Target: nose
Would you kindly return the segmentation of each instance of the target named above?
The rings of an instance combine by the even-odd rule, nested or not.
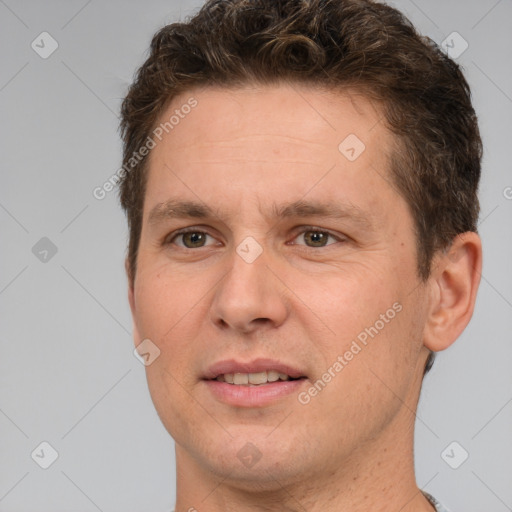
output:
[[[259,329],[266,328],[276,328],[283,324],[288,314],[288,303],[285,293],[285,288],[276,275],[276,269],[272,269],[269,265],[270,261],[265,255],[266,250],[255,261],[248,263],[234,251],[230,262],[232,267],[220,281],[213,297],[211,308],[211,318],[215,325],[222,329],[231,329],[244,334],[249,334]]]

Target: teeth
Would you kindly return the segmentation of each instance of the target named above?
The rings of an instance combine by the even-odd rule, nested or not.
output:
[[[278,380],[279,380],[280,376],[279,372],[271,370],[267,372],[267,378],[268,382],[274,382]]]
[[[236,385],[240,385],[247,384],[249,383],[249,375],[247,374],[235,373],[233,377],[235,386]]]
[[[264,371],[263,372],[247,374],[241,374],[245,377],[246,375],[248,383],[255,384],[263,384],[267,383],[267,373],[268,372]],[[236,379],[234,383],[237,383]],[[236,374],[236,375],[240,375],[240,374]]]
[[[272,370],[254,373],[245,373],[225,374],[217,376],[216,381],[225,382],[236,385],[259,385],[280,380],[284,381],[289,380],[289,375]]]

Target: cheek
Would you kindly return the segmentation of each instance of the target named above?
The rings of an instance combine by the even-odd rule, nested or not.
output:
[[[361,265],[351,265],[350,267],[328,275],[306,276],[301,279],[294,279],[297,296],[304,297],[304,304],[310,308],[310,314],[316,317],[318,322],[322,322],[331,330],[331,334],[341,341],[351,339],[358,334],[361,330],[372,325],[398,301],[402,295],[396,281],[384,277],[392,274],[381,266],[377,272]],[[394,316],[395,311],[393,309],[389,316]]]
[[[160,354],[155,363],[147,367],[148,378],[154,383],[154,389],[162,385],[161,380],[167,381],[171,375],[175,376],[186,385],[191,374],[183,370],[191,367],[191,363],[197,359],[197,353],[202,350],[201,343],[204,338],[200,332],[208,317],[208,291],[211,287],[205,278],[197,278],[173,271],[166,265],[161,265],[152,271],[147,268],[135,288],[136,320],[140,339],[148,338],[159,348]]]
[[[199,283],[189,279],[180,278],[179,273],[173,272],[165,265],[160,265],[153,268],[147,267],[136,282],[135,293],[136,319],[140,335],[162,343],[176,327],[181,319],[187,316],[201,297],[201,291],[198,287]]]
[[[341,355],[343,369],[336,374],[345,376],[339,382],[346,379],[358,388],[358,393],[367,393],[366,387],[377,388],[384,386],[378,377],[383,378],[390,387],[402,388],[404,382],[410,378],[422,342],[423,312],[424,307],[416,294],[411,294],[405,283],[412,283],[411,279],[402,281],[390,266],[379,266],[378,271],[360,266],[353,266],[350,272],[342,272],[335,278],[305,279],[297,295],[306,297],[310,310],[302,306],[303,316],[301,322],[309,318],[310,326],[328,327],[316,335],[310,330],[309,335],[315,338],[315,349],[321,352],[325,371],[332,367]]]
[[[171,278],[171,274],[161,268],[154,272],[146,271],[137,285],[135,298],[137,306],[136,321],[141,339],[149,339],[161,350],[153,363],[145,368],[148,387],[153,402],[161,420],[171,435],[185,435],[171,429],[187,424],[190,420],[189,413],[190,397],[184,389],[191,389],[194,383],[194,373],[187,370],[193,366],[192,362],[197,359],[197,350],[198,330],[202,324],[198,316],[206,314],[200,300],[204,293],[195,286],[187,286],[183,283]]]

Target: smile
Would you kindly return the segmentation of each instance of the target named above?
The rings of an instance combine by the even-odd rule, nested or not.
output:
[[[262,385],[278,381],[297,380],[286,374],[272,370],[255,373],[229,373],[218,375],[215,380],[235,385]]]

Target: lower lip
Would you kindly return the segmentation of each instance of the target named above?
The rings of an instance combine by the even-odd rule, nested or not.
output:
[[[299,379],[291,381],[278,381],[262,385],[235,385],[215,380],[206,380],[204,381],[214,396],[221,401],[232,406],[243,407],[261,407],[276,401],[276,400],[294,393],[298,393],[299,388],[303,385],[306,379]]]

